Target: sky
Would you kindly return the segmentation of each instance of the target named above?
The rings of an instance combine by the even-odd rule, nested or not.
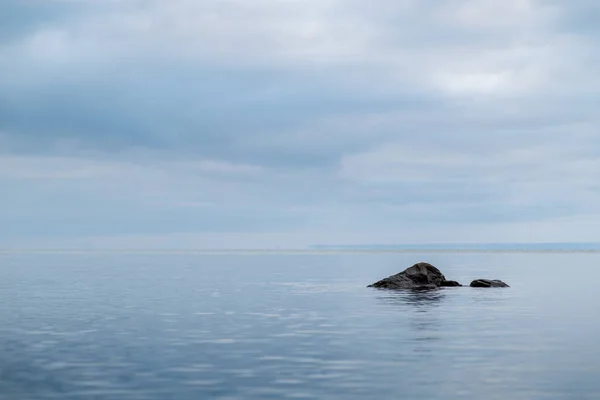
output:
[[[126,249],[299,248],[316,245],[524,242],[597,242],[600,223],[600,74],[600,4],[594,0],[372,0],[4,0],[0,1],[0,211],[0,248]]]

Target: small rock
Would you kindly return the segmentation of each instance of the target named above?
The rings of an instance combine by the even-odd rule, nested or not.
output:
[[[508,287],[510,286],[500,280],[499,280],[477,279],[473,281],[472,281],[470,285],[472,287],[488,288],[493,287]]]
[[[451,280],[446,280],[441,282],[440,286],[445,287],[458,287],[462,286],[459,282]]]

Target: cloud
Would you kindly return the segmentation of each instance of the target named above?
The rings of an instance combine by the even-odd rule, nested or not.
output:
[[[174,238],[178,235],[258,235],[263,239],[248,242],[318,242],[454,239],[457,224],[469,228],[461,238],[470,242],[515,237],[566,240],[572,233],[548,228],[555,221],[563,221],[573,229],[598,212],[597,176],[600,148],[596,133],[599,54],[595,44],[598,33],[586,19],[593,2],[465,0],[451,1],[378,1],[376,6],[357,1],[232,1],[152,0],[76,1],[6,1],[0,8],[20,24],[6,23],[0,29],[0,181],[10,194],[0,201],[4,239],[59,241],[78,235],[97,238],[132,237]],[[521,234],[529,226],[546,227],[544,232]]]

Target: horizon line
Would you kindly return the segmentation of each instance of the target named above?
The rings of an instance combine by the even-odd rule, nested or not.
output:
[[[349,248],[324,248],[320,249],[310,248],[290,248],[222,249],[116,249],[109,248],[98,249],[0,249],[0,255],[17,254],[133,254],[217,254],[314,254],[369,254],[386,253],[390,254],[427,253],[600,253],[600,248],[512,248],[496,249],[474,248],[407,248],[395,249],[359,248],[355,249]]]

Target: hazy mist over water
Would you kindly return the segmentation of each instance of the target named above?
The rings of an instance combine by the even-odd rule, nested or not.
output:
[[[123,253],[39,254],[1,254],[0,264],[0,399],[263,399],[267,398],[322,399],[408,398],[413,399],[600,399],[600,343],[600,322],[597,309],[600,253],[412,252],[399,250],[384,252],[295,252],[291,254],[127,254]],[[512,285],[509,289],[448,288],[424,292],[390,292],[365,288],[369,284],[420,261],[427,261],[440,268],[447,277],[467,285],[474,278],[499,278]]]

